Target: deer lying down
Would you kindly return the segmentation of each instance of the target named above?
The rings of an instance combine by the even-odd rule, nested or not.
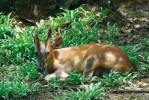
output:
[[[78,46],[64,48],[58,49],[54,49],[54,45],[56,45],[60,44],[61,40],[61,38],[57,38],[54,43],[55,44],[50,43],[51,34],[51,30],[49,28],[47,38],[45,43],[40,43],[38,36],[38,28],[35,32],[34,37],[34,42],[36,50],[37,51],[36,54],[38,60],[39,66],[39,71],[42,72],[45,70],[46,70],[48,74],[45,78],[45,80],[49,81],[48,80],[53,77],[58,77],[62,79],[64,79],[68,77],[69,73],[75,70],[79,71],[81,73],[86,77],[90,78],[91,79],[94,75],[97,76],[104,72],[108,73],[111,69],[118,72],[124,72],[130,69],[131,69],[132,65],[129,59],[122,50],[121,50],[117,47],[109,45],[103,44],[96,44],[98,43],[92,44],[86,44]]]

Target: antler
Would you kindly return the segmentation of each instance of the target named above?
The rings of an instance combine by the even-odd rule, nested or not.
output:
[[[49,29],[48,30],[47,38],[45,44],[46,48],[50,43],[50,40],[52,31],[53,30]]]
[[[40,48],[40,42],[38,36],[38,27],[35,31],[34,36],[33,34],[34,42],[35,46],[38,51]]]

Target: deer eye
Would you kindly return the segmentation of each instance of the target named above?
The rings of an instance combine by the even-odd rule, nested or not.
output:
[[[48,52],[46,52],[46,56],[47,56],[51,53]]]
[[[38,52],[37,51],[35,52],[36,56],[38,56]]]

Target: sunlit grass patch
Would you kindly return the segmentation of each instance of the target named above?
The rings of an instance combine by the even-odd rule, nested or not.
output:
[[[97,84],[89,84],[91,85],[87,86],[82,90],[78,89],[77,91],[70,89],[68,92],[66,89],[66,93],[68,93],[64,96],[62,97],[58,97],[55,99],[61,100],[59,99],[64,100],[68,99],[77,100],[88,100],[97,99],[101,99],[105,94],[106,87],[105,89],[105,87],[101,87]]]
[[[15,35],[12,37],[8,37],[8,39],[0,39],[1,48],[0,49],[1,53],[0,54],[0,58],[1,58],[0,62],[1,66],[3,64],[11,64],[15,62],[15,63],[20,64],[23,62],[23,63],[28,60],[32,60],[30,59],[34,58],[34,48],[33,43],[32,36],[34,29],[32,28],[26,28],[28,27],[24,28],[25,29],[18,32],[14,32],[13,34]]]

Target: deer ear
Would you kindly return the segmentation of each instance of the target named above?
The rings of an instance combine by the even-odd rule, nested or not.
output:
[[[36,48],[36,50],[39,50],[40,48],[40,42],[38,36],[38,27],[35,31],[34,36],[33,34],[34,44]]]
[[[53,47],[58,47],[62,42],[62,37],[58,37],[60,38],[56,38],[53,42]]]

